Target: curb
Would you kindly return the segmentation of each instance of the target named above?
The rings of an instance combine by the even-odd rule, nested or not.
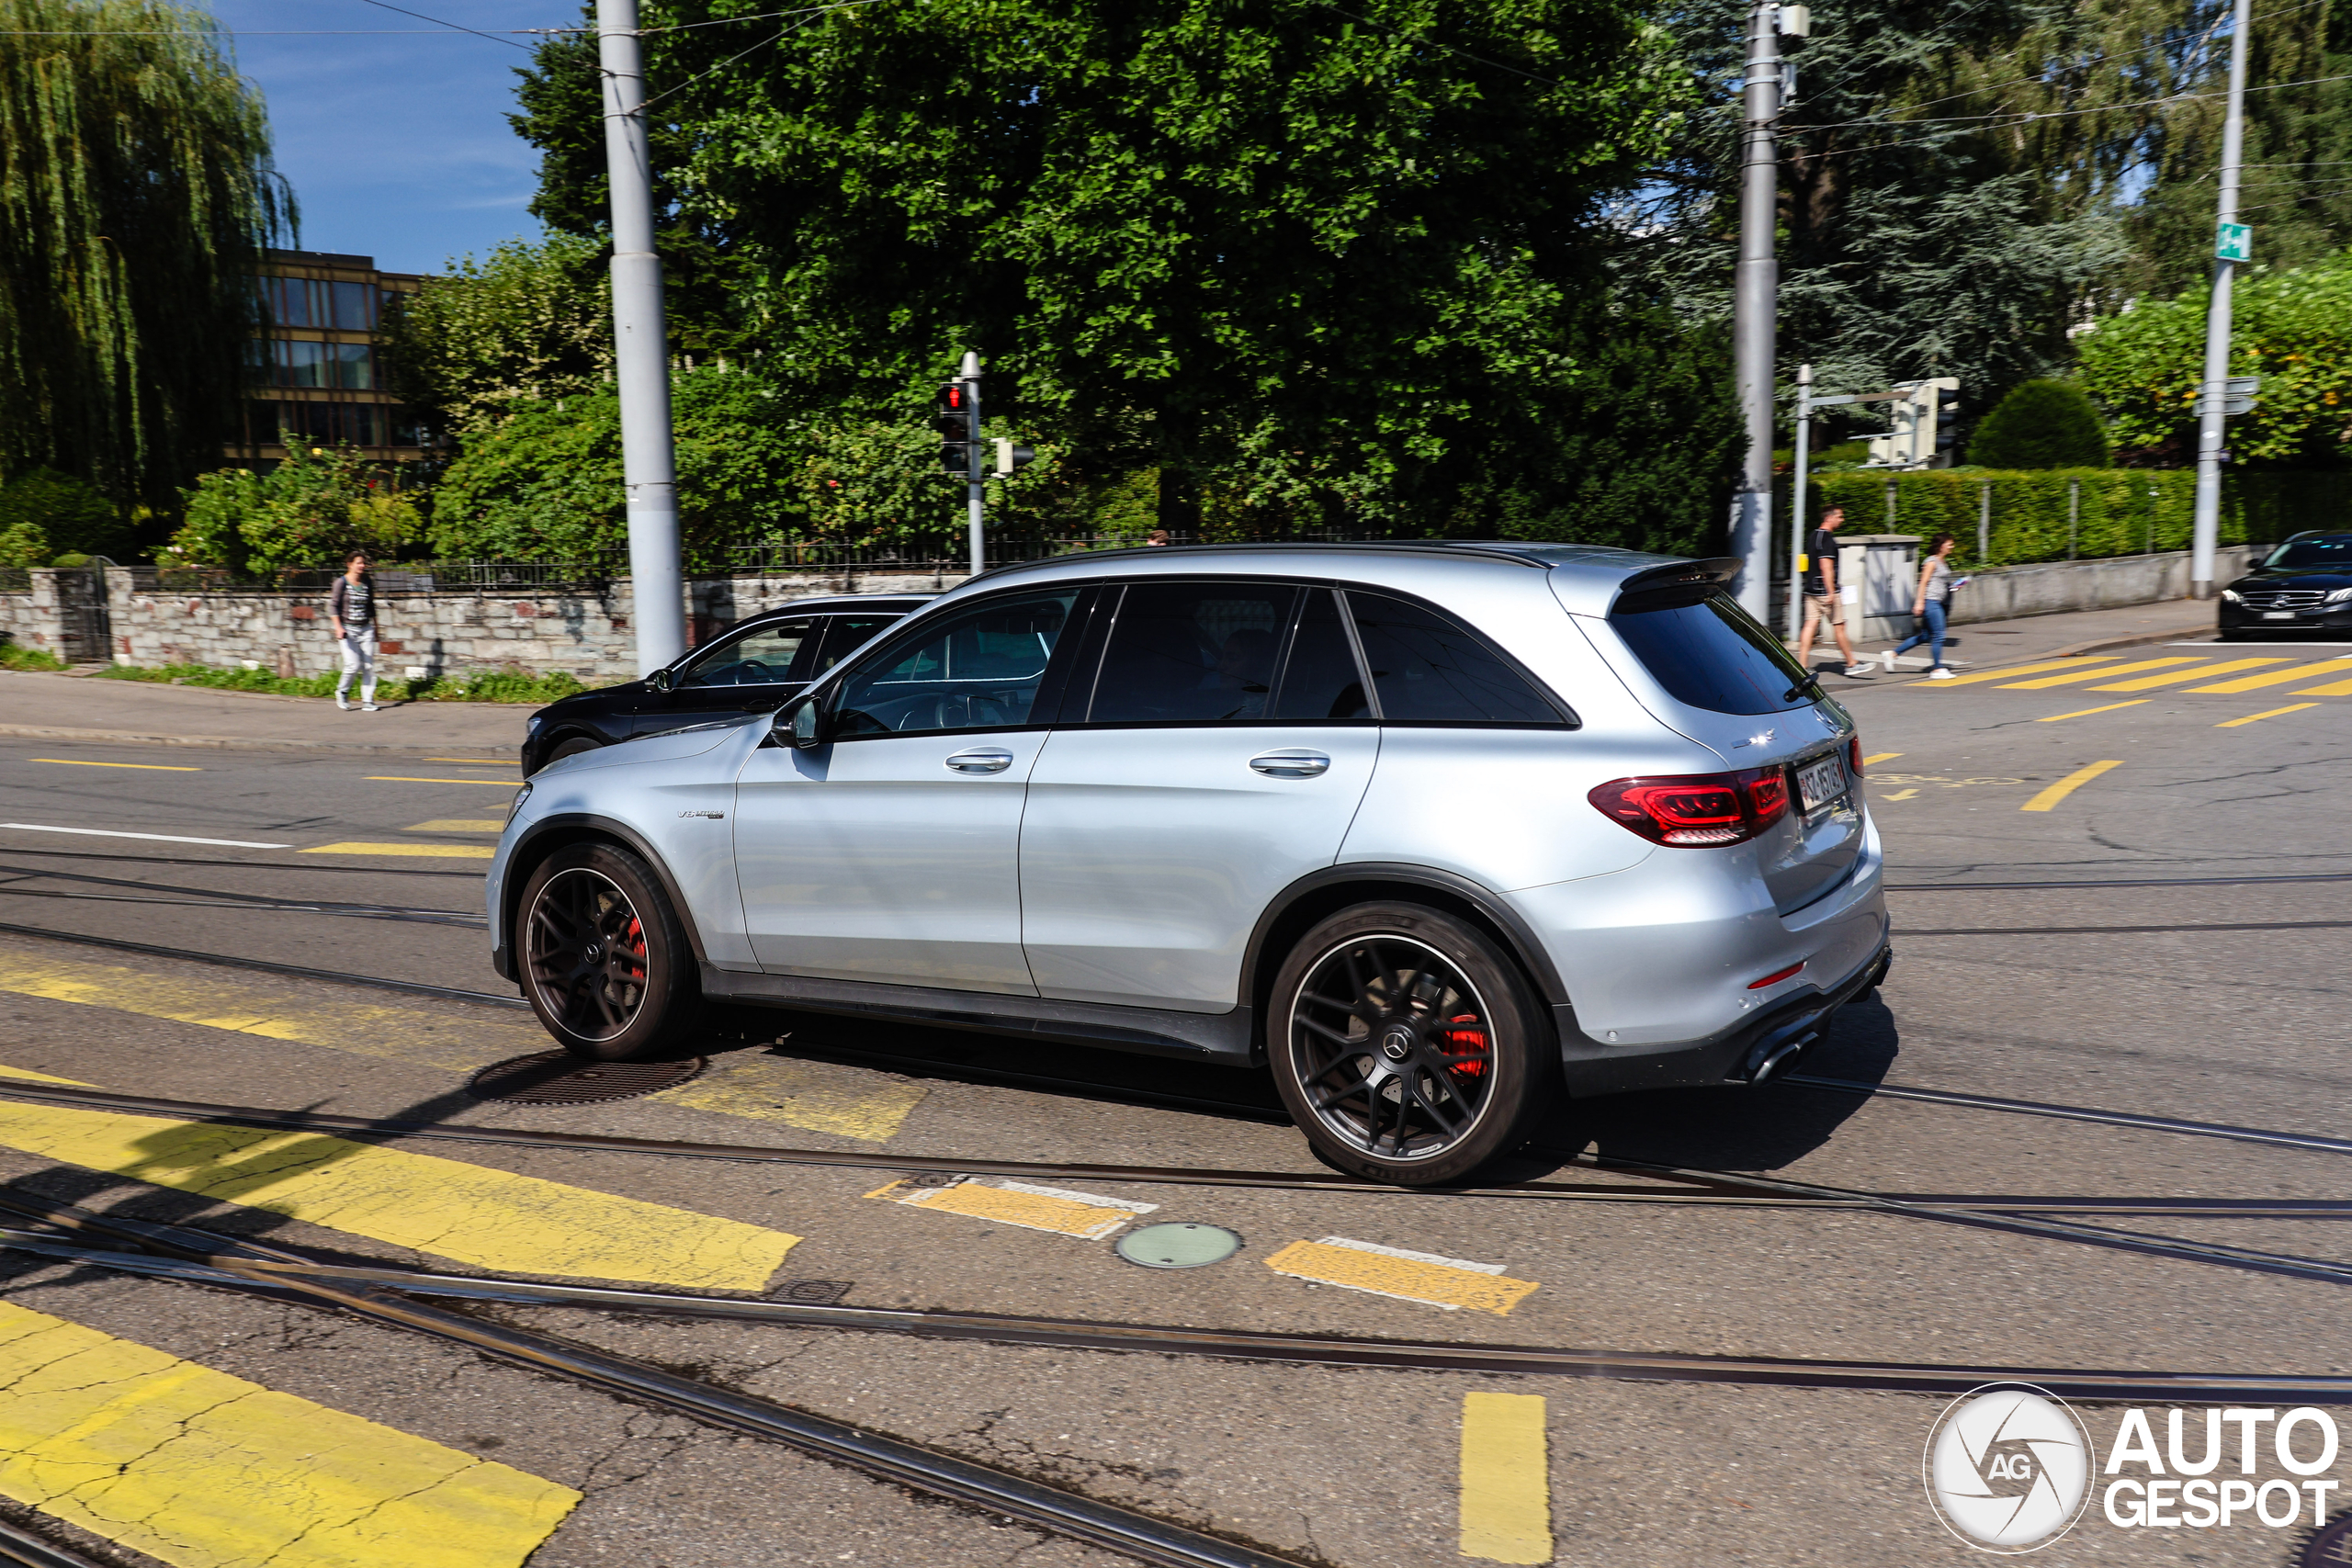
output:
[[[100,730],[39,726],[0,725],[0,738],[34,739],[95,744],[119,744],[342,753],[415,753],[427,745],[439,744],[427,738],[406,744],[390,745],[378,743],[300,740]],[[512,753],[481,760],[503,764],[512,761]],[[446,743],[452,749],[461,749],[465,743]]]
[[[2201,631],[2212,630],[2210,619],[2170,629],[2094,640],[2069,646],[2038,657],[2045,659],[2078,656],[2110,649],[2119,649],[2170,641]]]

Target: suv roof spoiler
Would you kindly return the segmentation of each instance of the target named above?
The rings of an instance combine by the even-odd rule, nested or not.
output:
[[[1746,564],[1738,558],[1724,557],[1674,561],[1632,573],[1619,584],[1618,598],[1671,588],[1727,587]]]

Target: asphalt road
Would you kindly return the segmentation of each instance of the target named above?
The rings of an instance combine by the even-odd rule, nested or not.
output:
[[[1320,1172],[1253,1075],[779,1014],[768,1038],[717,1042],[702,1077],[652,1097],[577,1107],[496,1105],[463,1093],[475,1068],[545,1047],[527,1013],[0,933],[0,1069],[219,1104],[864,1153],[871,1168],[733,1163],[480,1144],[245,1132],[0,1100],[0,1189],[398,1266],[1066,1319],[1630,1351],[2229,1374],[2347,1374],[2337,1281],[1864,1212],[1065,1180],[1056,1193],[896,1185],[907,1156]],[[2335,828],[2352,724],[2351,648],[2162,647],[1951,682],[1830,682],[1862,725],[1870,803],[1889,847],[1899,960],[1879,995],[1847,1010],[1808,1074],[2344,1138],[2352,1128],[2341,955],[2352,860]],[[1916,1394],[1250,1364],[501,1305],[485,1312],[1310,1562],[1368,1568],[1454,1561],[1888,1564],[1973,1561],[1922,1495],[1920,1450],[1944,1399]],[[295,1305],[13,1254],[1,1258],[0,1514],[107,1562],[1062,1564],[1125,1560],[799,1455],[424,1339]],[[0,756],[0,922],[460,989],[497,991],[479,922],[479,872],[514,771],[459,748],[396,759],[7,742]],[[1597,1154],[1889,1193],[2262,1200],[2346,1198],[2346,1156],[1790,1086],[1624,1097],[1566,1107],[1515,1176],[1648,1187],[1574,1161]],[[2296,1525],[2122,1529],[2091,1509],[2041,1562],[2284,1564],[2312,1523],[2307,1494]],[[2160,1217],[2112,1222],[2136,1232],[2352,1264],[2342,1220]],[[1243,1236],[1229,1261],[1183,1271],[1137,1269],[1112,1254],[1115,1232],[1162,1220],[1209,1222]],[[127,1453],[52,1450],[167,1384],[204,1397]],[[2125,1407],[2077,1404],[2103,1456]],[[2263,1440],[2249,1482],[2295,1481]],[[2315,1478],[2352,1482],[2352,1450]]]

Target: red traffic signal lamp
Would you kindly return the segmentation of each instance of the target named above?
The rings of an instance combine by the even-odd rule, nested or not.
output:
[[[967,382],[960,380],[941,385],[934,400],[933,424],[943,442],[939,454],[940,471],[957,477],[970,479],[976,465],[975,454],[979,441],[975,389]]]

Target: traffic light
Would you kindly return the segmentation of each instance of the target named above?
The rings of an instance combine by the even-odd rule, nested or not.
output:
[[[979,438],[976,417],[977,399],[972,385],[960,380],[943,384],[935,398],[933,424],[942,438],[939,457],[941,472],[969,480],[977,477]]]
[[[1018,445],[1008,439],[1001,438],[994,442],[996,456],[995,474],[999,477],[1008,476],[1033,461],[1035,457],[1033,449],[1025,446]]]
[[[1950,441],[1939,439],[1940,393],[1957,391],[1959,384],[1955,378],[1936,378],[1897,384],[1894,390],[1903,395],[1887,404],[1892,430],[1869,439],[1870,457],[1865,467],[1909,469],[1932,467],[1939,451],[1949,450]]]

